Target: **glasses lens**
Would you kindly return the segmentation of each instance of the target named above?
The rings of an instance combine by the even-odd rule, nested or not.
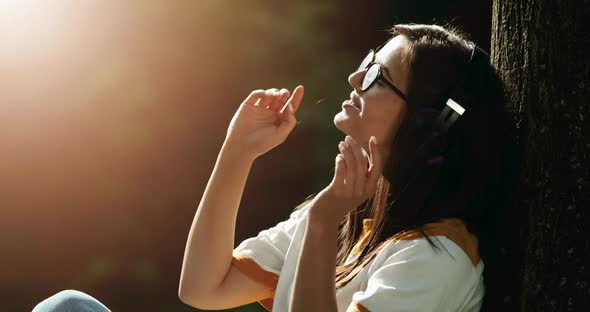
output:
[[[373,64],[367,71],[364,77],[362,82],[362,86],[361,86],[363,91],[367,90],[378,76],[379,75],[379,71],[380,69],[378,64]]]
[[[358,71],[364,70],[369,64],[369,63],[373,61],[374,52],[371,50],[366,56],[361,63],[357,70]]]

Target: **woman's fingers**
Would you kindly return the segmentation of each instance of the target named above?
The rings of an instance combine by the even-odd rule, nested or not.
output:
[[[291,94],[290,93],[286,88],[282,88],[279,92],[279,101],[277,102],[277,106],[273,109],[278,113],[280,113],[280,109],[282,108],[283,104],[287,101]]]
[[[369,147],[371,160],[371,164],[369,168],[369,174],[367,184],[369,190],[375,190],[377,186],[378,181],[381,176],[383,167],[383,162],[380,154],[377,149],[377,143],[376,139],[373,135],[369,141]]]
[[[260,100],[259,102],[255,104],[255,106],[259,106],[263,108],[267,109],[268,105],[272,103],[275,98],[275,93],[273,89],[267,89],[266,91],[265,89],[264,95]]]
[[[335,172],[332,184],[335,189],[337,194],[345,200],[352,200],[357,204],[367,200],[373,195],[376,189],[378,181],[381,176],[383,166],[383,162],[378,150],[376,139],[373,135],[369,141],[368,148],[369,152],[367,152],[355,141],[351,137],[347,136],[344,141],[341,141],[338,146],[341,153],[336,156],[335,163]]]
[[[258,101],[260,99],[265,95],[265,90],[259,89],[251,92],[248,96],[243,102],[243,105],[251,105],[249,106],[255,105]]]
[[[269,105],[268,109],[278,114],[281,108],[289,96],[290,94],[288,90],[284,88],[280,90],[276,89],[272,89],[274,93],[273,98],[273,100]]]
[[[271,99],[269,102],[267,107],[263,107],[273,111],[273,107],[276,106],[280,96],[279,95],[279,89],[275,88],[273,88],[266,90],[269,92]]]
[[[304,87],[301,85],[300,85],[295,88],[294,93],[292,99],[293,112],[297,112],[300,106],[300,104],[304,94]]]
[[[339,148],[344,157],[346,165],[346,183],[347,188],[350,192],[354,192],[354,184],[357,178],[357,163],[354,156],[352,151],[348,142],[344,141],[339,144]]]
[[[333,181],[333,184],[340,188],[344,187],[344,180],[346,177],[346,169],[344,157],[341,153],[336,156],[335,163],[335,173]]]
[[[289,133],[293,130],[297,123],[297,120],[295,116],[295,112],[299,106],[303,96],[304,91],[303,86],[299,85],[299,86],[295,88],[291,96],[279,111],[279,118],[276,124],[279,126],[278,131],[283,132]]]
[[[304,89],[303,86],[299,85],[294,90],[291,96],[280,110],[281,114],[285,114],[289,112],[289,103],[292,109],[292,113],[295,113],[298,109],[304,93]]]
[[[281,89],[273,88],[265,90],[259,89],[252,91],[242,104],[246,105],[257,106],[279,112],[282,114],[288,112],[289,102],[293,112],[297,111],[300,105],[304,92],[303,86],[297,86],[292,95],[288,90],[284,88]]]
[[[354,156],[356,165],[355,170],[356,170],[354,183],[355,195],[364,194],[365,190],[365,186],[368,166],[367,162],[367,158],[363,154],[361,146],[350,136],[346,136],[346,140],[351,148],[351,150]]]

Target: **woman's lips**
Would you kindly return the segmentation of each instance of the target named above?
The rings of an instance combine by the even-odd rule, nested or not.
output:
[[[343,102],[342,107],[343,108],[352,108],[358,110],[360,109],[353,104],[355,103],[351,101],[353,100],[347,100]]]

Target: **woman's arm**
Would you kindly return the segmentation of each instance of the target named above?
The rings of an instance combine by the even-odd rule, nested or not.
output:
[[[294,288],[291,297],[290,307],[289,311],[293,312],[298,311],[337,311],[337,306],[335,286],[335,276],[337,249],[338,225],[333,219],[329,220],[324,220],[316,217],[310,214],[307,224],[301,253],[298,260],[295,276]],[[319,209],[316,206],[311,208]]]
[[[361,146],[348,135],[344,141],[339,144],[340,151],[335,160],[335,175],[330,184],[315,197],[311,205],[302,248],[297,264],[294,289],[291,295],[290,311],[337,311],[337,303],[335,291],[335,277],[338,235],[338,226],[348,213],[370,198],[374,193],[383,168],[381,157],[377,149],[376,140],[373,136],[369,141],[370,159],[368,159]]]
[[[242,299],[246,297],[250,300],[268,296],[269,290],[257,283],[258,287],[253,287],[250,280],[245,280],[244,275],[230,269],[233,254],[235,226],[239,205],[247,178],[254,160],[283,142],[296,125],[295,115],[303,96],[303,86],[297,86],[290,98],[288,89],[254,90],[241,104],[231,121],[224,142],[194,218],[188,237],[183,262],[179,286],[179,297],[182,301],[191,305],[216,306],[223,304],[244,303]],[[238,299],[230,302],[218,299],[230,295]],[[247,284],[248,289],[239,290]]]
[[[234,244],[235,227],[238,209],[247,178],[253,162],[252,158],[245,156],[237,150],[232,150],[224,143],[219,154],[211,176],[195,215],[188,237],[185,250],[179,286],[179,297],[184,301],[195,301],[196,296],[207,296],[219,286],[230,269]]]

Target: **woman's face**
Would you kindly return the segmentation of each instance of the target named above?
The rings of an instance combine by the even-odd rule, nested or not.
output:
[[[353,88],[350,97],[360,108],[344,107],[334,116],[334,124],[342,132],[350,136],[368,152],[368,141],[372,135],[376,137],[380,152],[386,157],[389,151],[390,145],[405,114],[407,103],[381,80],[377,80],[369,89],[363,92],[360,88],[366,69],[352,73],[347,80]],[[406,73],[402,65],[401,51],[408,39],[400,35],[392,39],[375,54],[375,61],[384,67],[383,74],[385,78],[405,94],[407,90],[406,81]]]

